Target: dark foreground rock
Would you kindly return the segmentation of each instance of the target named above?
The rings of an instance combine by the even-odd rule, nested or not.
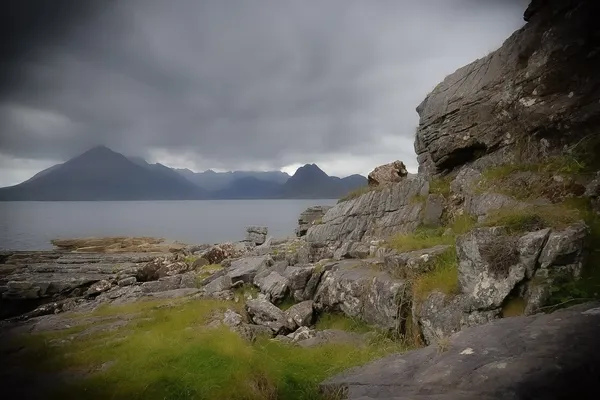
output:
[[[446,342],[402,354],[393,355],[364,366],[352,369],[326,381],[321,386],[323,391],[331,393],[345,392],[348,399],[395,399],[399,400],[420,399],[468,400],[491,399],[587,399],[600,398],[600,352],[594,350],[600,337],[600,303],[590,303],[561,310],[554,313],[503,319],[484,325],[464,330],[454,335]]]

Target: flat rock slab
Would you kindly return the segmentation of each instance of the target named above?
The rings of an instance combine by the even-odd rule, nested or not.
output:
[[[322,391],[345,391],[349,399],[442,399],[447,400],[480,399],[551,399],[600,398],[600,354],[597,350],[597,342],[600,335],[600,303],[589,303],[560,310],[551,314],[539,314],[532,316],[501,319],[488,324],[466,329],[452,336],[447,343],[435,345],[403,354],[392,355],[364,366],[355,368],[332,378],[321,384]]]

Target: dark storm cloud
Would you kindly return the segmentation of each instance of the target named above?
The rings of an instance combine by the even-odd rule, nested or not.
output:
[[[35,34],[24,36],[19,49],[6,47],[12,61],[0,100],[1,151],[5,158],[63,160],[100,143],[124,153],[183,163],[201,168],[279,168],[293,163],[339,161],[335,168],[353,173],[399,157],[414,165],[412,139],[418,117],[414,108],[444,75],[498,47],[510,33],[521,25],[526,2],[481,0],[363,1],[333,0],[321,2],[265,1],[125,0],[88,3],[94,7],[72,8],[59,23],[42,25]]]

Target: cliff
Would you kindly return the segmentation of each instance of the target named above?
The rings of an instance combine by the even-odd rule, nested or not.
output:
[[[474,162],[478,165],[485,166],[517,160],[523,154],[530,160],[561,152],[564,145],[575,143],[588,135],[596,135],[600,111],[600,77],[597,72],[600,67],[600,57],[597,18],[599,7],[598,2],[573,0],[550,0],[543,3],[536,1],[527,11],[529,22],[505,41],[499,49],[451,74],[431,92],[417,108],[420,118],[415,143],[421,173],[444,173]]]

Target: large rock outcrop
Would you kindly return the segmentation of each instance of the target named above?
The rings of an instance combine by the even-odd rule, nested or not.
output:
[[[344,243],[351,242],[367,242],[373,239],[385,238],[393,234],[411,232],[420,224],[422,218],[423,202],[415,201],[415,198],[426,196],[429,192],[429,182],[425,176],[408,176],[399,183],[387,185],[380,189],[373,190],[359,197],[345,201],[339,203],[327,211],[323,217],[321,224],[310,226],[306,236],[306,241],[314,248],[325,248],[330,250],[331,254]]]
[[[573,281],[579,277],[585,258],[585,242],[588,232],[587,226],[581,222],[561,230],[544,229],[518,235],[510,234],[504,227],[479,228],[459,237],[456,244],[458,264],[458,294],[454,296],[435,291],[431,293],[422,301],[413,301],[413,320],[418,322],[420,330],[426,343],[435,343],[466,327],[482,324],[503,316],[510,303],[519,305],[519,313],[531,314],[539,312],[550,296],[551,288],[564,281]]]
[[[507,163],[521,152],[530,160],[555,152],[562,153],[564,144],[574,143],[589,134],[597,134],[596,125],[600,118],[600,74],[600,53],[598,49],[600,26],[597,22],[600,6],[596,0],[549,0],[545,2],[534,2],[527,12],[528,23],[506,40],[500,48],[487,56],[457,70],[436,87],[417,108],[420,118],[415,144],[419,165],[419,172],[436,173],[452,170],[466,163],[480,159],[480,164]]]
[[[463,330],[450,338],[447,342],[402,354],[396,354],[348,371],[324,382],[321,387],[324,392],[333,394],[346,393],[348,399],[447,400],[508,400],[543,399],[550,400],[600,397],[600,370],[596,367],[600,362],[600,353],[595,350],[600,332],[600,304],[595,303],[568,308],[549,315],[539,314],[534,316],[502,319],[489,324]]]

